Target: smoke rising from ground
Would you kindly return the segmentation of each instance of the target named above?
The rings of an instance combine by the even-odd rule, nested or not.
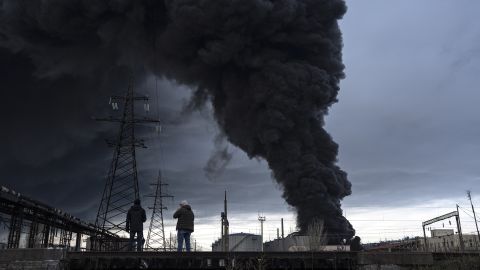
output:
[[[104,82],[103,89],[110,89],[111,75],[133,69],[139,79],[148,71],[199,89],[193,108],[199,107],[201,103],[211,100],[216,120],[229,142],[239,147],[251,157],[261,157],[267,161],[275,178],[283,188],[283,195],[287,202],[297,210],[297,225],[303,233],[314,219],[323,219],[330,242],[338,242],[343,238],[350,239],[355,233],[350,224],[342,215],[340,201],[352,191],[345,172],[336,166],[338,146],[324,129],[323,119],[329,108],[336,100],[340,81],[344,76],[341,52],[342,41],[337,22],[347,10],[343,0],[217,0],[168,0],[164,1],[144,0],[140,1],[128,0],[109,1],[81,0],[64,1],[60,0],[26,1],[4,0],[0,2],[0,46],[29,57],[35,66],[38,77],[54,80],[67,77]],[[96,89],[85,89],[86,95],[95,94]]]

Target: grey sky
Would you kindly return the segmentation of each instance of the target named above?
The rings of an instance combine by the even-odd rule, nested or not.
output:
[[[478,111],[480,96],[478,92],[480,64],[480,29],[476,23],[476,11],[480,4],[475,1],[348,1],[349,11],[341,24],[344,36],[344,59],[347,77],[342,83],[342,91],[339,97],[340,102],[332,108],[327,127],[340,145],[340,164],[349,172],[354,194],[345,201],[361,204],[366,191],[378,191],[370,195],[370,203],[396,205],[412,202],[463,196],[464,190],[468,188],[478,192],[479,154],[478,138],[480,133]]]

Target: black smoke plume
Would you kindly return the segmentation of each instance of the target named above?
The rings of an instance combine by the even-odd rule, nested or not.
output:
[[[0,46],[18,54],[29,57],[36,68],[36,76],[53,80],[68,77],[85,81],[99,80],[108,84],[112,75],[131,68],[141,78],[147,71],[198,88],[196,96],[205,101],[211,100],[217,122],[229,141],[243,150],[251,157],[261,157],[267,161],[276,180],[282,185],[284,198],[297,212],[297,226],[304,232],[311,221],[317,218],[323,219],[332,244],[344,238],[349,239],[355,234],[352,226],[342,215],[340,201],[351,192],[351,186],[344,172],[336,164],[338,146],[324,129],[324,117],[331,105],[337,101],[340,80],[344,77],[342,59],[342,38],[337,22],[347,10],[343,0],[120,0],[113,1],[83,0],[33,0],[29,1],[11,0],[0,0]]]

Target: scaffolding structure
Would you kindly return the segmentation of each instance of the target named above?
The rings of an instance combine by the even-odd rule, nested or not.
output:
[[[163,198],[170,198],[174,199],[172,195],[166,194],[164,188],[169,185],[163,182],[161,170],[159,172],[156,184],[154,183],[150,184],[155,187],[155,194],[147,196],[154,198],[153,206],[148,209],[152,209],[152,213],[150,221],[149,229],[146,242],[146,249],[157,251],[167,251],[168,247],[166,242],[164,226],[163,211],[168,209],[164,204]]]
[[[71,246],[71,240],[75,237],[76,241],[74,246],[75,250],[80,250],[83,236],[100,236],[107,241],[114,242],[118,242],[119,238],[115,235],[100,229],[67,213],[25,196],[8,188],[2,186],[0,189],[0,221],[7,225],[8,233],[8,237],[7,248],[12,249],[24,247],[29,248],[41,248],[60,247],[69,249]],[[20,239],[25,239],[24,242]]]
[[[139,101],[144,102],[144,111],[149,112],[148,96],[135,96],[133,78],[131,78],[129,84],[127,92],[124,96],[112,96],[109,102],[113,110],[119,110],[119,103],[123,103],[123,112],[122,117],[118,118],[111,117],[105,118],[97,118],[94,120],[120,123],[120,128],[116,140],[106,142],[115,149],[96,218],[95,225],[104,230],[117,235],[126,234],[126,215],[128,210],[135,200],[140,199],[136,160],[136,147],[146,148],[144,141],[135,138],[135,126],[139,123],[159,123],[159,120],[152,119],[147,117],[139,118],[135,118],[135,102]],[[95,250],[111,250],[116,248],[109,246],[100,238],[95,239]]]

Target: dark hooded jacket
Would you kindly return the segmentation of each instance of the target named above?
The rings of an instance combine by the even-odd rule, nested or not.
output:
[[[133,231],[143,231],[143,224],[146,220],[146,213],[144,209],[139,205],[135,204],[129,210],[127,214],[126,227],[128,230]]]
[[[190,206],[189,205],[185,205],[180,208],[175,212],[173,216],[174,218],[178,218],[176,229],[179,230],[185,230],[193,232],[194,230],[194,215],[192,210]]]

